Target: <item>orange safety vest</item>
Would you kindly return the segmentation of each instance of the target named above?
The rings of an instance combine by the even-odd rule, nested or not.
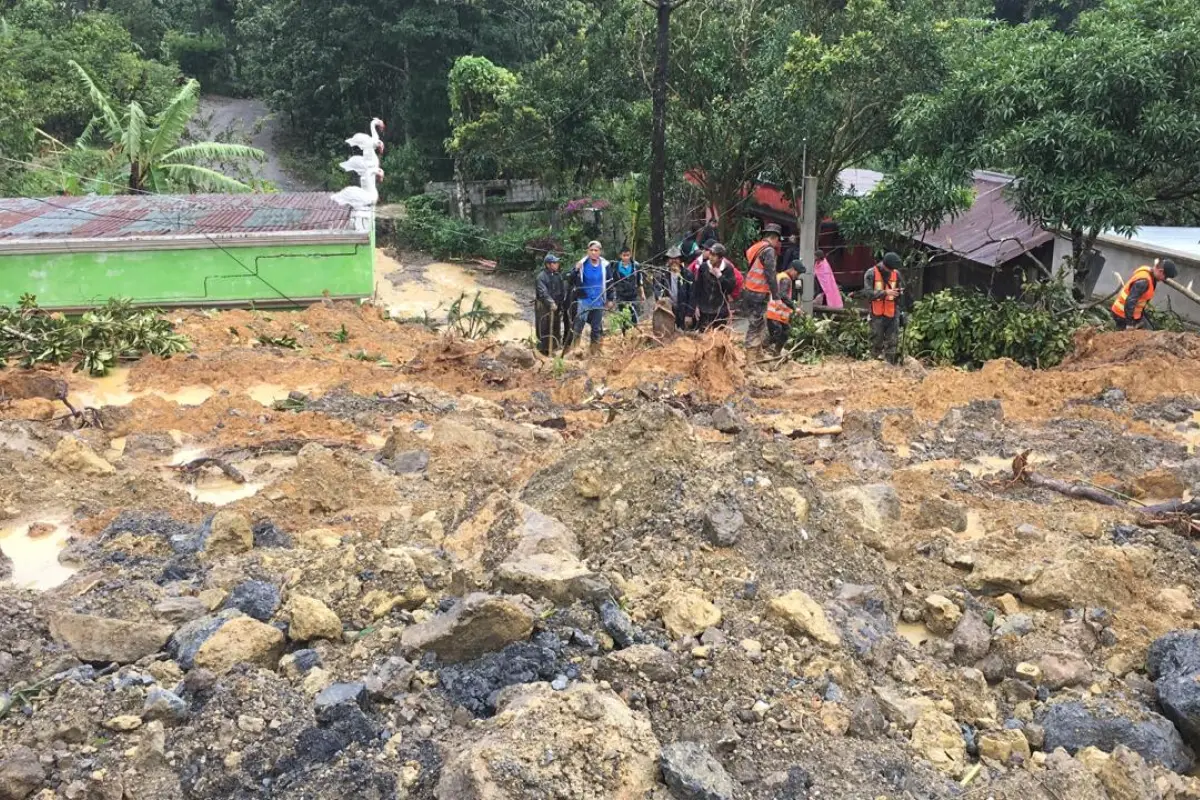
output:
[[[773,299],[769,301],[766,313],[766,319],[775,321],[785,325],[789,323],[792,311],[783,301],[783,297],[791,298],[793,283],[789,277],[781,273],[777,280],[779,281],[780,299]]]
[[[763,251],[772,245],[764,239],[751,246],[745,254],[749,268],[745,278],[744,290],[763,294],[769,294],[770,290],[765,271],[765,267],[760,258]]]
[[[1141,319],[1146,306],[1152,299],[1155,293],[1156,284],[1151,267],[1143,265],[1136,270],[1128,281],[1123,286],[1111,308],[1112,312],[1119,317],[1126,319]],[[1132,311],[1132,316],[1127,314],[1126,306],[1131,289],[1134,283],[1143,279],[1147,280],[1149,285],[1147,291],[1141,295]]]
[[[884,297],[871,301],[871,316],[892,318],[896,316],[896,300]],[[874,290],[878,292],[887,289],[899,289],[899,274],[897,270],[892,270],[885,287],[883,276],[881,271],[877,265],[874,269]]]

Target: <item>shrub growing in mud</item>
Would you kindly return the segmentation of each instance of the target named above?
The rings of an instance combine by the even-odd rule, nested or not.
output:
[[[25,295],[17,308],[0,307],[0,362],[18,361],[27,368],[42,363],[56,364],[78,359],[75,370],[85,370],[93,375],[103,375],[120,361],[137,359],[146,354],[166,356],[187,350],[190,343],[182,336],[175,333],[172,324],[154,310],[134,308],[129,300],[110,299],[106,305],[78,316],[69,317],[39,309],[34,296]]]
[[[794,314],[791,321],[787,346],[796,359],[810,363],[828,356],[843,356],[856,359],[864,359],[870,355],[870,335],[867,319],[857,316],[844,316],[821,318],[803,314]]]

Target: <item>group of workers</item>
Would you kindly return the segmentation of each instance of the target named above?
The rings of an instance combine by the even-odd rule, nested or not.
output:
[[[623,245],[618,262],[606,261],[600,241],[589,242],[586,255],[564,273],[559,256],[548,253],[536,281],[535,320],[539,352],[549,355],[560,350],[565,356],[582,338],[584,327],[590,327],[591,348],[596,352],[604,332],[606,311],[620,311],[623,326],[636,325],[649,288],[658,306],[673,312],[676,330],[703,331],[731,325],[736,303],[747,320],[745,346],[779,351],[785,346],[801,283],[797,279],[808,270],[793,248],[783,249],[782,229],[772,222],[763,226],[761,238],[745,252],[746,273],[736,267],[711,226],[694,229],[681,245],[668,249],[666,269],[654,268],[655,276],[634,259],[630,248]],[[873,356],[897,363],[904,292],[901,256],[889,251],[863,275],[862,297],[869,301],[869,322]],[[1123,287],[1110,310],[1119,330],[1149,325],[1144,310],[1153,297],[1158,283],[1177,274],[1174,263],[1167,260],[1139,268]],[[820,250],[816,251],[815,276],[821,287],[818,303],[841,309],[842,301],[831,267]]]

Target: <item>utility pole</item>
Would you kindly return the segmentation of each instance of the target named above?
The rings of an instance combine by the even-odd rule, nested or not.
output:
[[[802,308],[804,313],[811,315],[813,311],[815,272],[814,256],[818,237],[817,194],[818,181],[816,177],[807,176],[803,177],[803,210],[799,240],[800,255],[807,268],[803,278]]]
[[[657,256],[666,251],[665,189],[667,164],[666,143],[666,126],[668,91],[669,45],[669,25],[671,13],[690,0],[641,0],[656,12],[656,59],[651,89],[652,95],[652,125],[651,158],[649,181],[651,236],[651,252]]]

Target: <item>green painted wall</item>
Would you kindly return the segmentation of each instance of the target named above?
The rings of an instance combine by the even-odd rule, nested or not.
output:
[[[265,246],[156,250],[120,250],[92,252],[21,254],[6,255],[0,250],[0,305],[15,305],[24,293],[34,294],[41,308],[69,308],[102,304],[110,298],[129,298],[143,304],[220,304],[260,302],[288,303],[281,294],[293,299],[316,298],[326,292],[333,297],[369,297],[373,292],[373,244],[304,244],[280,246]]]

